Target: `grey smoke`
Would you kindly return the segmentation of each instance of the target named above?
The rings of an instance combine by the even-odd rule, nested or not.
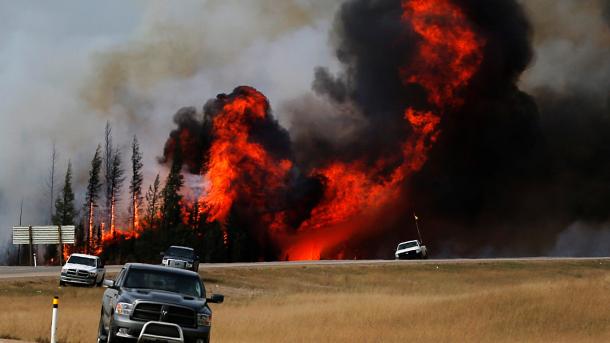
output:
[[[607,223],[602,225],[598,225],[581,222],[575,222],[569,226],[563,231],[558,236],[554,246],[548,256],[562,256],[579,257],[584,256],[603,257],[608,256],[610,249],[608,245],[610,241],[610,227]]]

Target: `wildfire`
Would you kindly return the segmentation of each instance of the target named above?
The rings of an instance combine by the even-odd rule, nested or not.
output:
[[[134,232],[140,232],[141,230],[140,220],[139,213],[139,203],[138,198],[136,194],[134,194],[133,197],[133,228],[132,228]]]
[[[272,157],[261,144],[254,142],[250,139],[250,131],[253,124],[268,119],[269,105],[264,95],[250,87],[240,87],[240,92],[232,98],[226,100],[220,112],[213,118],[214,141],[210,149],[209,163],[204,177],[209,183],[209,188],[200,200],[200,209],[206,213],[208,222],[218,221],[224,224],[228,217],[231,207],[240,195],[245,196],[253,207],[264,208],[267,200],[265,194],[284,187],[289,172],[292,167],[292,161]]]
[[[402,3],[403,11],[402,20],[411,24],[415,32],[420,35],[422,40],[418,48],[419,52],[411,65],[407,66],[401,70],[401,76],[406,83],[418,83],[428,91],[428,101],[439,109],[449,106],[459,106],[464,101],[458,96],[457,92],[468,83],[477,70],[482,60],[482,53],[481,48],[485,41],[476,35],[471,25],[461,10],[449,0],[407,0]]]
[[[110,234],[114,236],[116,229],[116,212],[115,214],[116,206],[116,202],[114,194],[111,199],[111,203],[110,214],[111,214],[110,219]]]
[[[479,68],[483,58],[482,48],[485,43],[461,9],[450,0],[403,0],[401,21],[417,35],[416,47],[410,60],[395,71],[405,86],[419,85],[426,94],[425,103],[407,107],[395,115],[404,118],[405,138],[394,151],[384,151],[383,156],[375,161],[361,160],[327,162],[310,170],[300,170],[289,153],[278,153],[268,136],[281,131],[271,116],[269,104],[265,96],[254,88],[242,86],[229,95],[220,95],[211,107],[211,122],[205,121],[204,140],[197,139],[199,131],[191,128],[196,119],[184,111],[177,122],[179,129],[173,133],[165,148],[166,157],[173,152],[172,143],[179,137],[189,171],[199,168],[202,156],[196,147],[205,146],[206,163],[203,167],[203,192],[192,206],[182,204],[185,224],[191,218],[205,218],[209,222],[219,222],[224,229],[223,240],[227,245],[232,238],[225,229],[234,209],[246,218],[247,224],[251,226],[278,251],[280,258],[293,260],[347,257],[347,243],[354,236],[364,239],[371,236],[383,215],[399,201],[403,201],[401,189],[407,179],[425,165],[430,150],[439,137],[441,118],[465,103],[462,94]],[[310,203],[293,205],[293,198],[310,200],[307,194],[301,198],[301,189],[297,187],[303,179],[314,182],[322,187]]]

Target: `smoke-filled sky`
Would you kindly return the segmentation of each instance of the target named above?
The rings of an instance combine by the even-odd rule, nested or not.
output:
[[[1,252],[9,248],[10,227],[18,222],[20,200],[24,201],[23,224],[42,224],[48,221],[48,195],[45,190],[51,147],[55,141],[59,155],[57,173],[60,186],[68,159],[73,162],[77,196],[82,199],[90,160],[97,144],[102,142],[105,121],[112,123],[115,142],[126,148],[134,133],[143,146],[146,186],[163,167],[157,161],[172,127],[173,114],[181,107],[194,106],[200,111],[206,100],[240,85],[254,86],[268,97],[278,122],[290,131],[295,143],[297,160],[315,161],[325,156],[312,157],[311,135],[330,140],[337,151],[344,151],[366,119],[358,113],[364,107],[336,103],[342,92],[330,94],[322,80],[340,74],[345,67],[338,59],[336,50],[351,39],[342,27],[341,4],[348,1],[279,0],[223,1],[184,1],[178,6],[168,2],[150,1],[87,3],[75,1],[0,2],[0,243]],[[551,197],[562,204],[551,208],[569,212],[544,214],[563,218],[548,225],[560,226],[541,229],[541,240],[525,251],[498,248],[497,240],[511,236],[510,232],[492,238],[483,231],[494,211],[481,210],[475,229],[478,245],[452,249],[450,240],[444,243],[447,254],[487,255],[531,252],[562,255],[583,254],[608,254],[600,244],[587,253],[586,247],[598,237],[606,241],[609,235],[610,191],[609,101],[610,83],[610,0],[530,0],[520,2],[531,25],[531,37],[513,37],[523,32],[488,28],[508,38],[531,44],[532,56],[519,56],[527,66],[522,74],[516,71],[514,83],[535,101],[542,140],[553,161],[554,182],[539,186],[545,189],[530,198],[532,208]],[[422,202],[439,207],[447,198],[442,195]],[[435,163],[433,151],[429,175],[444,165]],[[528,173],[523,182],[533,189],[537,185]],[[519,202],[519,196],[501,196],[506,201]],[[431,233],[438,242],[443,240],[438,229]],[[459,0],[467,6],[476,7],[476,1]],[[372,7],[393,1],[370,1]],[[540,204],[540,212],[550,207]],[[516,233],[526,237],[531,231]],[[458,218],[467,223],[473,218]],[[498,172],[494,176],[511,177]],[[520,25],[507,20],[506,25]]]

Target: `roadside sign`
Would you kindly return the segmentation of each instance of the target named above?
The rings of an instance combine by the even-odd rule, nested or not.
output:
[[[36,244],[75,244],[75,226],[24,226],[13,227],[13,244],[17,245]]]

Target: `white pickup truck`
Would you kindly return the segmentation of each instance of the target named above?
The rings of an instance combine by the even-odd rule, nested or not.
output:
[[[402,242],[398,244],[395,254],[396,259],[428,259],[428,254],[426,246],[420,244],[419,240],[412,240],[410,241]]]
[[[61,270],[60,281],[60,286],[63,286],[69,283],[93,286],[94,285],[101,286],[105,275],[105,268],[100,258],[96,256],[83,254],[75,254],[77,253],[71,255]]]

